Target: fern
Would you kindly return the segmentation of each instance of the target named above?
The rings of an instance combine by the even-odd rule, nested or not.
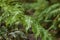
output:
[[[0,7],[1,7],[1,9],[3,9],[3,13],[1,14],[1,16],[0,16],[0,24],[2,21],[4,21],[6,25],[5,27],[8,29],[9,26],[11,26],[14,24],[18,21],[18,22],[22,23],[25,29],[25,32],[27,32],[28,33],[28,31],[30,28],[32,28],[32,30],[36,38],[36,40],[39,35],[42,38],[42,40],[54,40],[52,34],[50,34],[49,30],[54,29],[55,27],[58,27],[58,26],[56,26],[57,23],[60,22],[59,18],[60,19],[60,13],[59,12],[60,12],[60,3],[56,3],[56,4],[54,4],[48,7],[48,6],[45,5],[49,5],[47,4],[48,2],[46,0],[37,0],[37,2],[34,3],[26,3],[24,4],[24,3],[21,4],[18,1],[16,3],[14,3],[15,2],[15,0],[0,0]],[[29,9],[34,9],[35,11],[34,14],[32,16],[25,15],[25,12],[24,12],[27,9],[29,10]],[[44,22],[47,23],[47,26],[49,22],[52,22],[52,24],[49,27],[48,29],[46,29],[43,27],[43,25],[46,26],[43,24]],[[10,2],[12,2],[12,4],[14,4],[14,5],[11,5]],[[2,33],[2,35],[5,33]],[[54,19],[52,20],[52,18]],[[42,21],[42,24],[41,24]],[[42,24],[43,24],[43,25]],[[8,30],[7,30],[8,31]],[[6,32],[7,33],[7,32]]]

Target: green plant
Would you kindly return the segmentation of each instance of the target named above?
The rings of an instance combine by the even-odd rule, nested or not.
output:
[[[32,30],[36,38],[36,40],[39,35],[42,38],[42,40],[54,40],[52,35],[50,32],[51,29],[56,30],[58,26],[59,27],[58,25],[60,25],[59,22],[60,22],[60,13],[59,13],[60,12],[60,3],[57,3],[50,6],[48,6],[48,4],[47,4],[48,2],[46,0],[37,0],[37,2],[34,3],[21,3],[15,0],[11,0],[9,1],[9,0],[0,0],[0,24],[2,24],[2,20],[5,23],[1,26],[1,25],[0,25],[1,28],[2,26],[6,27],[7,30],[7,32],[4,31],[7,34],[8,32],[10,33],[8,29],[9,27],[11,27],[11,30],[20,30],[18,29],[18,26],[13,26],[19,24],[19,23],[23,24],[24,27],[25,29],[24,29],[27,34],[29,29],[32,28]],[[30,9],[34,9],[35,11],[33,15],[29,16],[28,15],[25,15],[25,11]],[[48,27],[48,29],[45,29],[45,27]],[[3,33],[2,35],[5,34]],[[4,25],[4,24],[6,24]],[[47,24],[45,25],[45,24]],[[2,32],[1,32],[2,33]],[[8,37],[8,36],[7,36]],[[9,40],[9,39],[8,40]]]

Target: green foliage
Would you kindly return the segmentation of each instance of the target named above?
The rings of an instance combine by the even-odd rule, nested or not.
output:
[[[32,28],[32,30],[36,38],[36,40],[39,35],[42,38],[42,40],[54,40],[53,37],[49,30],[53,29],[53,30],[56,30],[58,26],[59,27],[58,25],[60,25],[59,22],[60,22],[60,13],[59,12],[60,12],[60,3],[57,3],[50,6],[48,6],[48,2],[46,0],[37,0],[37,2],[34,2],[34,3],[21,3],[21,2],[18,2],[18,0],[0,0],[0,27],[2,27],[0,30],[0,32],[3,35],[5,33],[7,34],[7,33],[9,34],[11,33],[14,34],[13,36],[15,36],[15,32],[9,32],[9,30],[8,30],[11,25],[11,28],[13,27],[13,30],[18,30],[18,31],[21,31],[18,29],[18,26],[13,26],[13,25],[16,25],[20,23],[23,24],[24,27],[25,29],[24,29],[27,34],[29,29]],[[35,10],[34,14],[30,16],[27,15],[25,15],[25,12],[26,10],[33,9]],[[47,23],[47,25],[49,25],[50,24],[50,26],[48,26],[49,28],[47,29],[44,28],[44,27],[48,27],[43,24]],[[20,36],[21,34],[24,35],[23,32],[20,33],[20,32],[19,33]],[[2,21],[5,22],[5,25],[4,24],[2,24]],[[5,38],[6,40],[9,40],[9,39]],[[2,29],[4,29],[3,31]],[[8,35],[6,35],[8,37]],[[19,22],[19,23],[16,22]],[[50,24],[51,21],[51,24]],[[4,28],[3,27],[4,26]],[[49,24],[48,23],[49,23]],[[2,25],[2,26],[1,26]],[[11,29],[12,30],[12,29]],[[6,30],[6,31],[5,31]],[[9,32],[9,33],[8,32]],[[0,35],[1,36],[1,35]]]

